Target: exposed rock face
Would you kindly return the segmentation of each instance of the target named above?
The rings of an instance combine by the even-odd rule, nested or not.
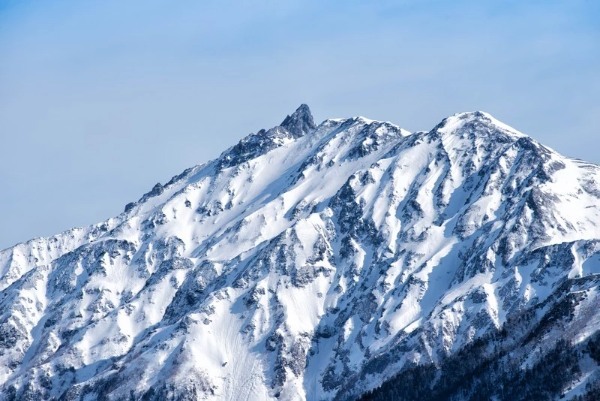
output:
[[[0,252],[0,400],[222,400],[226,399],[343,400],[366,396],[377,399],[401,390],[397,383],[421,377],[431,384],[411,399],[476,399],[482,395],[506,400],[515,390],[494,388],[494,381],[523,387],[520,377],[551,378],[554,386],[548,397],[563,395],[567,399],[593,392],[598,381],[600,249],[600,167],[564,157],[481,112],[463,113],[447,118],[429,132],[410,133],[390,123],[358,118],[327,120],[315,127],[309,108],[303,105],[277,127],[249,135],[214,161],[187,170],[164,185],[158,185],[118,216],[99,224],[24,243]],[[545,372],[568,366],[561,380]],[[463,376],[447,375],[459,365],[464,367]],[[444,387],[458,378],[464,379],[451,389]],[[502,376],[508,367],[514,376]]]
[[[309,108],[306,104],[302,104],[294,113],[286,117],[281,124],[281,126],[291,133],[292,133],[295,138],[299,137],[314,130],[315,130],[316,126],[314,122],[313,117]]]

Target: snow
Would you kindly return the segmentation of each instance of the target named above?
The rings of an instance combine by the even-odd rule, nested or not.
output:
[[[518,141],[530,138],[481,111],[452,115],[432,131],[411,133],[391,124],[361,117],[327,120],[309,132],[288,133],[282,126],[268,131],[271,146],[238,163],[219,164],[220,159],[190,169],[151,196],[147,194],[127,212],[99,224],[28,242],[0,252],[0,327],[24,328],[13,347],[0,357],[0,385],[21,388],[30,382],[42,389],[35,372],[42,371],[56,376],[55,397],[74,385],[91,385],[104,378],[139,377],[138,381],[115,389],[114,397],[141,393],[166,382],[202,389],[202,399],[227,400],[330,400],[348,389],[358,392],[373,388],[410,361],[435,360],[502,326],[508,317],[555,298],[562,282],[600,274],[600,212],[598,203],[600,168],[564,157],[534,142],[530,149]],[[597,291],[586,287],[587,301],[578,306],[583,319],[571,328],[574,340],[583,341],[600,328],[600,318],[596,313]],[[392,354],[394,360],[377,375],[363,372],[370,361],[400,348],[409,351]],[[583,382],[596,368],[589,364]]]

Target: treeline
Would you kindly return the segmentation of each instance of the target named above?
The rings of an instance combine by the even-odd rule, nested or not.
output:
[[[525,315],[516,321],[508,322],[508,326],[493,334],[475,341],[456,354],[449,356],[436,366],[432,364],[410,366],[378,388],[363,395],[358,401],[546,401],[561,399],[566,389],[581,379],[582,375],[580,364],[581,359],[588,356],[600,364],[600,332],[596,333],[584,342],[574,345],[564,339],[548,344],[541,333],[533,338],[529,332],[523,330],[523,322],[528,320],[532,316]],[[574,396],[573,401],[600,401],[600,381],[597,374],[589,378],[582,395]],[[540,353],[541,357],[535,358],[536,362],[529,367],[526,360],[534,351]]]
[[[560,341],[534,365],[525,369],[521,368],[522,357],[515,361],[508,355],[487,355],[481,352],[482,346],[469,347],[460,354],[446,359],[440,366],[428,365],[411,367],[385,383],[381,387],[362,396],[359,401],[446,401],[450,400],[481,401],[485,400],[528,401],[539,401],[556,400],[560,398],[564,389],[581,376],[579,362],[582,352],[565,341]],[[600,400],[600,384],[596,387],[588,386],[588,395],[576,399],[577,401]]]

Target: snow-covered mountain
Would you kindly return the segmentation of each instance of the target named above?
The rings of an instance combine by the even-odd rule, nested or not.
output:
[[[600,377],[600,167],[562,156],[482,112],[460,113],[445,119],[430,131],[410,133],[391,123],[361,118],[329,119],[316,126],[307,106],[303,105],[278,126],[248,136],[213,161],[189,169],[126,206],[124,213],[99,224],[29,241],[0,252],[0,400],[303,400],[402,399],[525,399],[594,396]],[[538,390],[536,379],[549,384]]]

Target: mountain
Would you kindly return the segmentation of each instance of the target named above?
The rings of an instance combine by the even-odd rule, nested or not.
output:
[[[0,252],[0,400],[352,400],[356,399],[441,400],[597,399],[600,392],[600,166],[564,157],[483,112],[460,113],[447,118],[428,132],[408,132],[391,123],[362,118],[328,119],[316,126],[307,105],[303,105],[276,127],[250,135],[212,161],[189,169],[127,205],[123,214],[98,224],[23,243]]]

